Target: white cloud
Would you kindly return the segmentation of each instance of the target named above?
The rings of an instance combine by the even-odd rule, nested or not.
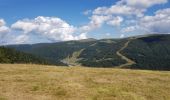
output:
[[[125,28],[124,28],[120,31],[123,33],[135,31],[137,29],[136,26],[130,26]]]
[[[6,33],[10,30],[9,29],[6,25],[5,27],[6,21],[5,23],[4,19],[0,19],[0,33]]]
[[[80,30],[83,30],[83,32],[87,32],[92,31],[96,29],[101,27],[102,25],[106,23],[106,24],[114,26],[120,26],[122,23],[123,25],[121,26],[126,26],[128,25],[130,26],[122,29],[121,28],[121,32],[130,32],[134,31],[138,29],[140,30],[140,29],[137,24],[138,24],[139,20],[139,19],[144,17],[144,13],[146,12],[148,8],[154,5],[167,3],[167,0],[119,0],[113,5],[109,7],[99,7],[89,12],[92,12],[92,17],[90,17],[90,22],[88,24],[81,27],[80,26]],[[90,11],[85,11],[86,14],[90,13],[88,12]],[[122,22],[125,20],[125,23]]]
[[[121,33],[120,38],[124,38],[125,36],[126,35],[122,34]]]
[[[93,10],[87,10],[82,14],[89,15],[93,14],[91,15],[93,16],[89,17],[90,21],[85,25],[84,26],[76,27],[67,23],[67,22],[59,18],[55,17],[46,17],[40,16],[34,19],[27,19],[19,20],[15,23],[11,25],[11,28],[10,28],[6,26],[6,22],[2,19],[0,19],[0,39],[3,40],[9,40],[11,39],[10,43],[27,43],[31,37],[32,36],[36,36],[44,39],[44,38],[49,40],[56,41],[60,40],[63,41],[71,40],[86,39],[87,37],[88,32],[92,31],[98,28],[101,28],[103,25],[120,26],[116,31],[119,30],[124,33],[135,31],[143,32],[140,30],[143,30],[152,33],[170,33],[170,8],[165,9],[155,12],[155,15],[151,16],[145,16],[144,14],[147,10],[150,7],[154,5],[161,4],[168,2],[168,0],[117,0],[119,1],[109,7],[99,7]],[[109,34],[111,33],[103,33],[107,36],[111,35]],[[122,33],[120,37],[126,36]],[[16,35],[15,32],[19,32]],[[10,32],[10,35],[6,35],[9,34]]]
[[[0,19],[0,27],[5,25],[6,24],[4,20],[5,19]]]
[[[76,37],[77,39],[75,40],[83,39],[87,39],[87,33],[81,33],[80,35]]]
[[[143,16],[143,12],[145,12],[145,9],[137,9],[134,7],[129,6],[125,5],[120,4],[122,5],[120,5],[116,4],[118,5],[113,5],[110,7],[99,7],[93,11],[93,14],[101,15],[105,14],[103,15],[135,15],[141,17],[139,16]]]
[[[110,36],[112,34],[110,33],[105,33],[106,36]]]
[[[0,43],[1,45],[3,41],[4,43],[4,39],[7,37],[9,30],[9,28],[5,26],[1,26],[0,29]]]
[[[112,16],[102,16],[94,15],[91,17],[91,22],[89,23],[96,27],[100,27],[104,22],[110,19],[111,19]]]
[[[146,16],[141,19],[139,23],[141,27],[142,27],[153,33],[170,33],[170,27],[169,29],[170,25],[170,8],[166,8],[168,9],[159,10],[156,12],[154,16]]]
[[[120,26],[120,25],[123,21],[124,19],[122,17],[118,16],[116,17],[115,17],[111,20],[106,23],[109,25],[116,26]]]
[[[157,4],[163,4],[168,2],[168,0],[121,0],[121,3],[125,3],[126,5],[138,7],[147,8]]]
[[[21,44],[24,43],[29,40],[29,36],[24,34],[22,35],[20,35],[15,38],[14,37],[13,43],[17,44]]]
[[[96,15],[92,15],[94,16],[90,17],[90,21],[91,20],[88,24],[83,26],[78,29],[81,31],[86,32],[91,31],[97,28],[100,28],[104,23],[112,18],[112,16],[108,16]]]
[[[85,15],[89,15],[92,11],[91,10],[87,10],[82,13]]]
[[[166,9],[156,11],[156,13],[155,14],[159,15],[163,15],[170,16],[170,8],[166,8]]]
[[[159,4],[163,4],[168,2],[168,0],[121,0],[117,2],[115,3],[117,4],[115,4],[110,7],[100,7],[96,8],[93,12],[93,14],[102,15],[124,15],[128,16],[127,15],[131,16],[134,15],[138,17],[142,17],[144,14],[144,13],[147,9],[148,8],[154,5]]]
[[[115,17],[114,17],[111,15],[94,15],[90,17],[90,22],[88,24],[81,27],[79,29],[80,32],[87,32],[92,31],[98,28],[102,27],[102,25],[106,23],[107,24],[113,26],[118,26],[122,23],[120,22],[123,22],[123,18],[119,16]]]
[[[159,10],[155,12],[155,15],[151,16],[147,16],[147,15],[141,18],[136,20],[137,21],[132,21],[136,23],[129,23],[129,26],[121,29],[121,32],[124,33],[130,32],[134,32],[134,31],[139,33],[140,32],[144,33],[142,34],[147,33],[157,34],[166,33],[170,33],[170,27],[169,29],[170,23],[170,8],[166,8],[166,9]]]
[[[76,28],[74,26],[70,25],[66,22],[60,19],[61,18],[53,17],[46,17],[40,16],[34,19],[28,19],[20,20],[13,24],[11,25],[12,29],[16,29],[21,30],[25,33],[28,34],[33,33],[31,34],[36,33],[37,35],[41,35],[47,38],[48,39],[55,41],[60,40],[66,41],[67,40],[75,40],[88,38],[84,35],[86,34],[81,34],[77,36],[74,35],[75,31],[76,33]]]
[[[0,40],[4,40],[2,39],[5,38],[10,30],[6,25],[5,27],[6,22],[2,19],[0,19]]]
[[[25,32],[23,33],[28,33],[38,28],[38,25],[37,25],[33,22],[29,20],[24,20],[22,21],[18,21],[15,23],[11,25],[13,26],[10,26],[14,29],[17,29],[22,30]]]
[[[0,29],[0,33],[8,33],[9,32],[9,28],[6,26],[1,26]]]

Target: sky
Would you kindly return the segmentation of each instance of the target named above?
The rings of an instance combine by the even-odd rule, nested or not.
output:
[[[150,34],[170,34],[170,0],[70,0],[72,1],[64,0],[0,0],[0,45],[13,44],[32,44],[37,43],[65,41],[92,38],[100,39],[105,38],[123,38],[131,36]]]

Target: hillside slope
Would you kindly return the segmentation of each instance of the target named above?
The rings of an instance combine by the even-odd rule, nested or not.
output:
[[[52,66],[32,65],[4,64],[6,65],[0,64],[0,100],[170,100],[170,72],[152,71],[146,71],[122,69],[103,68],[71,67],[60,67]]]
[[[24,45],[13,45],[9,47],[14,48],[20,51],[21,51],[32,54],[42,57],[46,59],[50,62],[57,65],[69,65],[73,66],[79,64],[80,64],[83,66],[103,67],[110,67],[117,66],[123,63],[126,63],[126,61],[122,60],[117,54],[116,56],[116,51],[123,46],[126,41],[126,39],[124,40],[115,39],[97,40],[91,40],[90,38],[90,41],[85,40],[75,41],[62,42],[45,44]],[[82,51],[81,52],[81,53],[75,57],[74,53]],[[73,65],[72,59],[77,59],[76,62],[75,61]]]
[[[161,70],[170,70],[170,35],[168,34],[157,34],[159,35],[154,35],[142,36],[132,37],[121,39],[107,39],[97,40],[91,39],[76,41],[72,41],[53,43],[44,44],[24,45],[17,45],[7,46],[13,48],[14,48],[20,51],[32,54],[46,59],[51,63],[57,65],[65,65],[72,66],[79,65],[91,67],[116,67],[131,68],[140,69]]]
[[[136,62],[135,62],[121,53],[121,52],[129,46],[130,42],[134,39],[137,39],[135,38],[129,38],[129,40],[125,43],[123,47],[121,47],[121,49],[116,52],[117,55],[121,57],[121,59],[124,59],[127,63],[119,65],[118,67],[122,68],[126,68],[132,65],[136,64]]]
[[[16,50],[3,47],[0,47],[0,63],[27,63],[42,64],[48,64],[45,60],[41,59],[38,57],[34,56],[30,54],[25,53],[17,51]]]
[[[128,47],[122,51],[122,55],[123,54],[127,57],[133,60],[133,61],[137,63],[133,65],[132,64],[131,68],[155,70],[170,70],[170,35],[151,35],[153,36],[143,37],[139,37],[136,39],[132,40]]]

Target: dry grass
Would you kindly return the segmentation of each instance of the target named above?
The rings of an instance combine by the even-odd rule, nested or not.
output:
[[[0,64],[0,100],[170,100],[170,72],[146,71],[133,70],[115,69],[104,69],[76,67],[68,68],[50,66],[36,65],[21,65],[17,64],[13,65],[7,64]]]

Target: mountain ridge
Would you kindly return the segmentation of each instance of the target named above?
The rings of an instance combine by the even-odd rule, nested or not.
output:
[[[10,45],[5,47],[8,47],[13,48],[19,51],[32,54],[44,58],[52,64],[65,66],[66,65],[70,66],[74,66],[78,65],[90,67],[118,67],[138,69],[160,70],[170,70],[170,65],[169,61],[170,57],[170,46],[166,44],[170,43],[170,35],[168,34],[150,34],[152,35],[136,36],[119,39],[100,39],[102,40],[91,39],[72,41],[61,42],[53,43],[42,44],[22,45]],[[158,54],[162,51],[162,55]],[[123,57],[124,59],[121,58]]]

